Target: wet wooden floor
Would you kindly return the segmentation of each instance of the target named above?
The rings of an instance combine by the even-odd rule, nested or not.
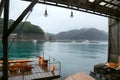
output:
[[[76,73],[72,75],[71,75],[64,80],[95,80],[95,79],[83,72],[79,73]]]
[[[31,72],[26,72],[18,74],[15,73],[11,74],[10,75],[9,79],[7,80],[49,80],[59,78],[60,76],[56,71],[54,76],[50,71],[44,71],[39,65],[35,65],[32,70]]]

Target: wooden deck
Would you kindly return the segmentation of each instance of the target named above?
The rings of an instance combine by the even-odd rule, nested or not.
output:
[[[72,75],[71,75],[64,80],[95,80],[95,79],[88,75],[83,72],[79,73],[76,73]]]
[[[61,76],[56,72],[55,71],[55,75],[54,77],[50,71],[44,71],[39,65],[35,65],[32,70],[31,72],[26,72],[18,74],[15,73],[11,74],[10,75],[9,80],[44,80],[42,79],[46,80],[49,80],[58,78]]]
[[[10,73],[12,72],[8,71],[9,72],[9,76],[8,80],[50,80],[60,78],[59,70],[61,69],[56,69],[55,71],[55,75],[53,75],[51,71],[48,69],[46,72],[46,70],[41,67],[43,66],[41,66],[36,62],[30,62],[29,65],[32,65],[32,70],[28,72],[21,72],[20,70],[16,72],[12,73],[14,72]],[[0,79],[2,76],[2,71],[0,71]],[[48,68],[52,67],[50,66],[46,67]]]
[[[10,75],[9,80],[49,80],[58,78],[61,76],[58,74],[59,73],[55,71],[55,75],[52,74],[51,71],[46,71],[42,69],[39,65],[34,65],[32,71],[30,72],[18,73],[20,74],[13,73],[11,74],[10,72]]]

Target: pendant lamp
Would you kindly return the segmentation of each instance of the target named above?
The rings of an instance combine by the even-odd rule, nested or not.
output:
[[[70,17],[73,18],[73,11],[71,9],[71,13]]]
[[[47,17],[48,16],[47,9],[47,4],[46,6],[44,16]]]

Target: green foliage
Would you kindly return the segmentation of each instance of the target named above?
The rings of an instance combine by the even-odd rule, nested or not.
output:
[[[31,24],[30,22],[23,22],[19,23],[19,24],[13,32],[13,33],[20,34],[37,34],[44,35],[44,32],[39,26]],[[3,31],[3,19],[0,19],[0,33],[4,32]],[[9,26],[11,26],[14,21],[13,20],[9,20]]]
[[[46,34],[45,37],[48,38],[50,36],[55,39],[60,40],[96,40],[101,41],[99,40],[103,41],[101,40],[107,40],[108,39],[108,35],[107,32],[102,31],[95,28],[87,28],[89,29],[85,28],[83,28],[79,30],[72,30],[64,32],[61,32],[55,35],[51,34]]]

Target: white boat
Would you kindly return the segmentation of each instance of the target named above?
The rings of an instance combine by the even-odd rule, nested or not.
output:
[[[37,43],[37,40],[33,40],[33,43]]]
[[[89,40],[84,40],[86,41],[82,41],[82,43],[89,43]]]

